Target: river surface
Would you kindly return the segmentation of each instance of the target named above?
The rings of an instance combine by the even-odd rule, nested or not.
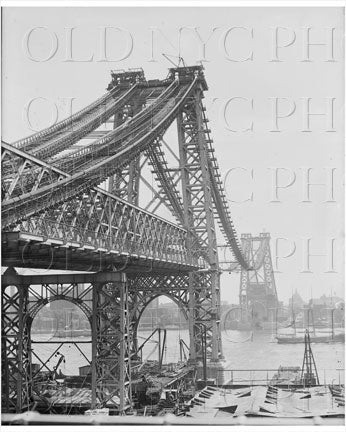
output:
[[[229,331],[222,331],[224,362],[224,368],[238,370],[265,369],[270,371],[254,374],[249,371],[240,372],[234,371],[232,376],[241,379],[259,378],[263,379],[266,374],[270,378],[280,365],[285,366],[302,366],[304,351],[304,344],[279,344],[272,342],[272,335],[270,331],[256,331],[251,341],[251,332]],[[72,339],[78,343],[79,350],[68,338],[64,339],[53,338],[48,335],[40,334],[32,334],[33,341],[41,341],[46,343],[33,343],[33,363],[39,363],[34,354],[37,354],[44,362],[50,357],[54,350],[58,348],[62,340],[69,341],[59,348],[59,355],[55,355],[47,364],[52,369],[57,363],[62,353],[65,357],[65,361],[59,367],[64,374],[79,374],[78,367],[88,364],[86,359],[91,359],[91,344],[86,342],[91,339],[87,337],[77,337]],[[321,383],[344,383],[344,359],[345,345],[341,343],[330,344],[326,343],[311,343],[312,348]],[[189,345],[188,330],[167,329],[167,342],[164,354],[164,363],[177,362],[180,358],[179,339],[182,339]],[[157,344],[157,334],[145,346],[143,350],[143,359],[158,360]],[[139,331],[139,345],[150,335],[151,331]],[[225,379],[231,379],[231,372],[225,372]]]

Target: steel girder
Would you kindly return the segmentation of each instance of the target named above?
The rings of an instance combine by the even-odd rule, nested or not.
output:
[[[269,310],[278,306],[278,300],[272,263],[270,247],[270,233],[263,233],[255,237],[250,234],[242,234],[241,239],[243,252],[248,263],[250,263],[252,270],[241,269],[239,298],[239,302],[243,309],[249,312],[256,308],[256,304],[260,305],[268,315]]]
[[[192,360],[201,360],[203,356],[201,341],[202,332],[206,331],[207,337],[207,355],[212,361],[216,361],[222,357],[220,326],[220,298],[218,258],[212,199],[211,181],[208,162],[208,151],[204,126],[202,100],[203,93],[201,88],[197,88],[193,96],[186,101],[177,118],[180,162],[184,207],[185,225],[198,235],[199,243],[191,242],[189,246],[190,253],[200,256],[206,253],[210,266],[210,271],[203,273],[191,273],[189,283],[189,306],[190,344],[191,342],[190,353]]]

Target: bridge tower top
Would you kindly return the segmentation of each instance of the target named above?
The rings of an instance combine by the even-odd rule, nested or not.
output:
[[[250,233],[242,233],[241,235],[241,239],[251,239],[254,241],[259,241],[265,238],[269,240],[270,240],[271,236],[269,232],[262,232],[261,234],[260,232],[258,236],[254,236]]]
[[[171,68],[170,67],[169,72],[167,79],[172,81],[178,76],[180,82],[184,83],[193,81],[196,76],[199,77],[203,90],[208,90],[208,88],[204,74],[204,67],[201,65],[196,65],[192,66],[188,66]]]
[[[112,80],[107,89],[107,90],[111,90],[114,87],[120,84],[125,84],[129,85],[133,84],[137,82],[145,82],[145,76],[144,72],[142,68],[134,68],[126,71],[121,69],[119,70],[112,70],[111,73]]]

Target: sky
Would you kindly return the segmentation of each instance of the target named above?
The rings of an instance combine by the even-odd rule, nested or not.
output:
[[[12,142],[52,123],[57,112],[59,120],[68,115],[72,98],[75,112],[104,93],[109,82],[111,70],[142,67],[148,79],[164,79],[169,69],[181,56],[187,65],[203,64],[209,89],[204,100],[212,136],[232,215],[237,232],[256,235],[264,230],[271,233],[271,249],[279,300],[286,302],[296,289],[304,299],[332,293],[344,297],[344,122],[344,61],[343,54],[344,14],[342,8],[269,8],[3,8],[2,95],[2,139]],[[236,304],[239,292],[239,275],[223,272],[221,280],[221,299]],[[176,151],[176,133],[172,128],[165,138]],[[308,241],[311,254],[328,256],[311,256],[308,266]],[[309,172],[311,182],[321,184],[307,187]],[[143,201],[150,199],[147,191],[142,196]],[[310,113],[327,113],[327,115],[307,115],[308,109]]]

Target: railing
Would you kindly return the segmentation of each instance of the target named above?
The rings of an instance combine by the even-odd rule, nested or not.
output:
[[[218,372],[224,376],[224,386],[245,386],[268,385],[272,379],[274,374],[278,372],[278,369],[220,369]],[[345,382],[345,369],[319,369],[318,372],[319,375],[320,385],[343,385]]]

